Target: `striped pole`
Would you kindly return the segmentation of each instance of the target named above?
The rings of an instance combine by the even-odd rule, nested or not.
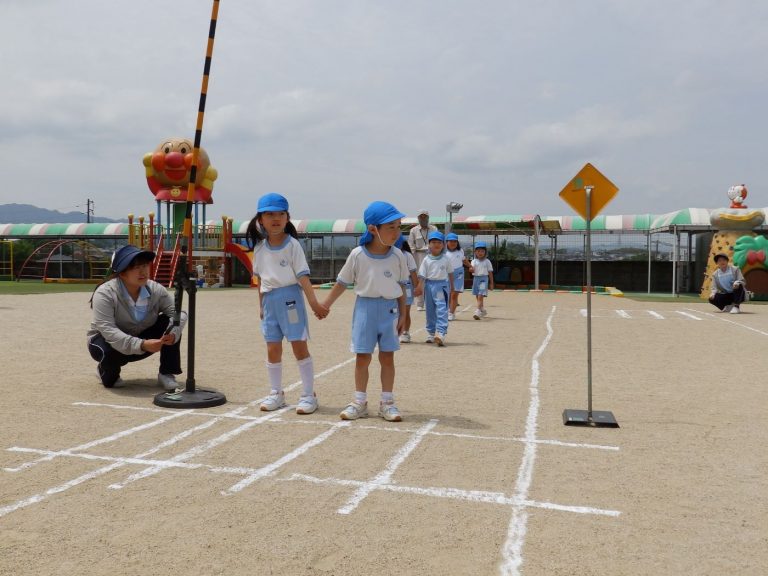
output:
[[[194,141],[192,162],[188,187],[186,209],[183,230],[183,235],[187,248],[187,270],[192,271],[192,212],[194,201],[194,194],[203,124],[209,77],[219,5],[219,0],[214,0],[213,2],[205,60]]]

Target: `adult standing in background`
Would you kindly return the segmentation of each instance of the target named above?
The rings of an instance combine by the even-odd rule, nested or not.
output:
[[[418,214],[418,224],[410,229],[408,239],[408,243],[412,250],[416,263],[417,269],[419,269],[422,262],[428,253],[428,238],[430,233],[438,230],[436,226],[429,224],[429,212],[423,208]],[[424,295],[422,294],[416,297],[417,310],[424,311]]]

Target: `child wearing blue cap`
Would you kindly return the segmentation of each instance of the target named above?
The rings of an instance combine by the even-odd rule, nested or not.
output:
[[[429,233],[428,240],[429,253],[422,262],[418,272],[419,284],[415,294],[424,294],[426,313],[426,319],[427,343],[435,343],[439,346],[444,346],[448,328],[448,304],[453,282],[453,265],[443,250],[444,246],[444,235],[438,231]]]
[[[415,297],[414,290],[418,283],[417,273],[418,267],[410,246],[405,237],[401,235],[399,239],[395,242],[395,247],[402,251],[406,259],[407,266],[409,273],[409,278],[405,285],[405,292],[406,296],[405,307],[405,320],[402,333],[400,335],[400,343],[411,343],[410,329],[411,323],[411,317],[410,313]]]
[[[491,262],[487,257],[487,248],[486,243],[482,241],[478,241],[475,245],[474,252],[475,256],[471,262],[470,267],[470,271],[473,275],[473,280],[472,293],[476,296],[477,304],[477,308],[472,316],[476,321],[488,314],[484,307],[484,299],[488,294],[488,288],[494,290],[493,267]]]
[[[464,268],[469,266],[469,263],[465,256],[460,244],[459,239],[457,234],[451,232],[446,235],[446,254],[451,262],[453,269],[453,290],[451,291],[448,318],[449,322],[455,320],[455,312],[458,306],[459,295],[464,289],[465,275]]]
[[[296,414],[311,414],[317,410],[318,404],[314,388],[314,368],[307,344],[309,333],[304,296],[318,319],[324,318],[328,312],[317,300],[309,278],[309,269],[303,249],[298,241],[295,227],[290,221],[288,200],[279,194],[270,193],[261,197],[258,202],[257,214],[250,222],[247,229],[249,244],[253,249],[253,274],[259,278],[259,295],[261,327],[267,346],[267,369],[271,392],[259,407],[264,411],[273,411],[286,406],[282,382],[282,338],[290,342],[297,361],[302,383],[302,392],[296,408]]]
[[[395,404],[393,391],[395,375],[394,352],[399,350],[398,335],[402,332],[405,319],[405,294],[404,287],[409,275],[405,255],[394,246],[400,235],[401,219],[405,216],[388,202],[377,201],[370,204],[364,212],[364,219],[367,229],[358,246],[352,250],[338,275],[337,280],[323,304],[328,310],[349,285],[355,285],[356,300],[353,314],[351,351],[356,354],[354,400],[348,404],[340,414],[342,420],[353,420],[368,416],[367,399],[367,387],[372,354],[378,344],[382,391],[378,415],[387,421],[400,422],[402,418]]]

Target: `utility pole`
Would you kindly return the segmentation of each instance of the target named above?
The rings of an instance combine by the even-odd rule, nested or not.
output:
[[[87,212],[86,210],[87,223],[91,223],[92,221],[92,217],[94,213],[94,201],[90,199],[87,199]]]

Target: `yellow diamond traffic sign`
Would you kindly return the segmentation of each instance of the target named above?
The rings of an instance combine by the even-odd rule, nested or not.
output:
[[[592,165],[588,162],[579,172],[563,189],[558,195],[586,220],[587,218],[586,187],[591,187],[590,199],[591,197],[589,220],[593,219],[601,212],[604,207],[617,193],[619,189]]]

